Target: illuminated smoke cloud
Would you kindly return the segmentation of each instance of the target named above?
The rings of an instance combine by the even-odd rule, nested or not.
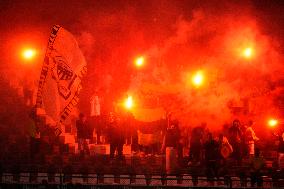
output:
[[[96,89],[108,89],[119,98],[129,92],[140,92],[143,84],[148,83],[148,92],[154,94],[157,90],[160,102],[168,111],[172,111],[184,126],[192,127],[206,121],[211,129],[220,129],[225,122],[230,122],[235,118],[257,120],[258,127],[262,128],[263,119],[271,115],[277,117],[282,106],[283,99],[281,95],[284,84],[283,71],[283,56],[279,51],[282,43],[274,35],[278,31],[276,26],[272,30],[264,24],[265,16],[250,3],[246,1],[234,3],[230,1],[211,0],[199,1],[166,1],[162,0],[144,1],[94,1],[85,5],[68,1],[43,1],[35,8],[31,3],[25,2],[15,6],[10,6],[1,14],[3,21],[2,25],[7,31],[3,36],[8,39],[14,38],[19,33],[34,31],[31,36],[39,36],[44,47],[52,24],[61,24],[77,36],[78,42],[83,51],[88,63],[88,75],[83,83],[84,89],[80,106],[83,111],[89,107],[89,98]],[[193,87],[190,78],[199,69],[204,73],[204,82],[199,88]],[[133,65],[133,59],[141,55],[146,56],[144,69],[137,70]],[[12,54],[11,45],[22,39],[16,38],[3,43],[1,47],[7,47],[5,54]],[[15,59],[5,57],[4,61],[9,63],[10,70],[16,71],[17,63]],[[243,116],[238,108],[246,106],[250,116]],[[46,22],[38,21],[39,18],[46,18]],[[245,49],[251,49],[248,53],[244,53]],[[11,20],[7,26],[6,20]],[[26,19],[22,19],[24,14]]]
[[[282,79],[281,73],[283,69],[280,63],[282,58],[277,51],[271,42],[271,38],[261,33],[255,20],[249,14],[243,15],[237,15],[233,13],[217,15],[211,13],[205,9],[193,10],[191,19],[185,19],[180,15],[176,21],[174,34],[164,41],[163,45],[157,46],[155,43],[148,53],[157,62],[153,64],[152,76],[148,73],[143,75],[139,74],[132,81],[132,91],[135,83],[137,84],[137,91],[141,85],[141,80],[153,80],[160,83],[156,87],[167,86],[169,89],[168,94],[172,92],[169,88],[173,87],[177,90],[174,99],[166,101],[163,105],[170,111],[174,112],[175,116],[180,120],[182,125],[191,127],[198,125],[202,122],[207,122],[209,128],[214,129],[221,129],[223,124],[230,123],[233,119],[238,118],[245,122],[251,119],[256,121],[260,131],[263,126],[263,120],[268,116],[272,114],[279,116],[279,110],[280,104],[275,104],[275,99],[280,94],[275,90],[277,87],[277,80]],[[205,75],[207,84],[197,89],[189,85],[187,75],[191,75],[199,69],[203,70]],[[249,56],[242,54],[247,48],[250,48]],[[167,78],[160,81],[156,73],[164,73],[160,78]],[[152,49],[156,49],[154,54]]]

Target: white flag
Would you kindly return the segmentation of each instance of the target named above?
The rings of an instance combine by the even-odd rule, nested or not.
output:
[[[85,59],[78,46],[77,42],[72,34],[63,28],[55,24],[52,29],[48,44],[39,82],[36,105],[37,109],[44,113],[49,124],[55,126],[55,131],[58,136],[62,132],[61,128],[67,118],[71,112],[73,107],[77,105],[79,98],[79,93],[82,87],[81,84],[82,77],[87,73],[86,63]]]

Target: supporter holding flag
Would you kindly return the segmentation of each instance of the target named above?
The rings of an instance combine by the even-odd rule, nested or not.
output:
[[[227,137],[222,134],[219,135],[219,139],[220,153],[221,155],[224,160],[228,158],[231,154],[233,151],[233,149],[227,138]]]

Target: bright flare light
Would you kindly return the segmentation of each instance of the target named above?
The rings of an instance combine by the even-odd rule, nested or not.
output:
[[[252,56],[253,52],[252,48],[248,47],[249,48],[245,48],[243,51],[243,56],[246,58],[250,58]]]
[[[124,105],[126,109],[131,109],[133,106],[133,100],[132,96],[128,96],[126,100],[125,101]]]
[[[26,49],[28,50],[24,50],[22,54],[22,55],[24,59],[29,60],[33,58],[35,56],[36,52],[35,50],[31,49]]]
[[[203,73],[200,71],[199,71],[194,75],[193,75],[192,79],[192,83],[197,87],[201,86],[203,84],[204,78]]]
[[[143,56],[140,56],[142,57],[138,57],[135,61],[135,65],[138,67],[141,67],[144,63],[145,60]]]
[[[270,127],[274,127],[278,124],[278,120],[274,119],[270,119],[269,121],[268,119],[268,124]]]

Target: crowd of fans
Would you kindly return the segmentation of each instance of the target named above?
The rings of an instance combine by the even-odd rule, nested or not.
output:
[[[110,158],[114,159],[116,154],[118,160],[123,160],[125,157],[123,153],[123,145],[131,145],[132,155],[147,156],[157,156],[169,153],[175,154],[176,158],[176,170],[184,165],[185,159],[188,166],[205,166],[208,179],[217,178],[224,172],[224,168],[228,166],[228,161],[234,160],[236,166],[241,166],[244,159],[249,159],[252,172],[252,182],[260,181],[261,171],[265,166],[265,160],[261,152],[267,150],[260,148],[258,144],[260,140],[254,131],[254,122],[251,120],[246,123],[242,123],[237,119],[233,121],[231,125],[224,127],[222,131],[218,133],[210,131],[205,122],[195,127],[180,128],[178,120],[172,119],[171,114],[168,114],[167,119],[148,123],[143,123],[136,120],[129,111],[113,110],[106,113],[102,113],[98,97],[94,96],[91,100],[91,111],[89,115],[80,113],[73,125],[73,132],[77,138],[79,153],[83,155],[90,155],[89,143],[102,144],[110,144]],[[3,152],[9,153],[10,149],[8,143],[12,141],[13,144],[18,143],[18,146],[29,143],[31,158],[41,150],[47,152],[52,152],[52,144],[57,144],[60,142],[50,127],[38,128],[34,123],[35,117],[34,113],[29,113],[32,106],[27,106],[26,100],[18,97],[16,91],[10,91],[10,97],[1,94],[2,101],[9,101],[9,105],[5,103],[1,108],[0,120],[2,127],[0,128],[2,133],[0,140],[3,147]],[[272,134],[278,140],[278,155],[277,164],[279,169],[284,168],[284,133],[280,132]],[[18,106],[19,112],[12,111],[10,106]],[[27,129],[23,132],[22,125],[27,125]],[[8,125],[14,125],[12,130]],[[12,140],[14,135],[17,139]],[[40,122],[45,120],[36,120]],[[22,120],[22,122],[16,121],[17,120]],[[17,134],[13,131],[17,130]]]
[[[100,136],[106,136],[104,142],[110,144],[110,159],[114,158],[116,150],[118,159],[123,159],[123,147],[127,142],[127,138],[130,138],[133,153],[141,155],[160,155],[164,154],[167,156],[173,153],[176,157],[176,166],[172,169],[175,171],[184,165],[184,160],[188,157],[188,166],[203,166],[207,169],[205,172],[209,180],[213,181],[213,178],[218,178],[225,173],[228,166],[228,160],[237,166],[242,166],[244,160],[248,160],[250,167],[252,184],[261,183],[261,173],[266,164],[259,145],[260,140],[257,136],[253,128],[255,123],[251,120],[243,124],[237,119],[233,121],[231,126],[225,127],[222,132],[216,133],[209,130],[206,123],[202,123],[198,126],[193,128],[186,133],[179,126],[178,120],[172,120],[170,113],[167,120],[161,121],[155,126],[160,133],[160,140],[155,144],[150,144],[146,146],[140,143],[139,134],[143,128],[143,124],[141,125],[137,122],[129,112],[124,114],[111,112],[107,121],[105,121],[103,126],[99,126],[100,130]],[[279,170],[283,168],[284,158],[284,133],[279,135],[273,133],[274,137],[278,137],[278,160],[277,162]],[[77,131],[83,133],[82,128],[85,128],[85,131],[93,133],[96,127],[89,125],[85,115],[80,114],[80,119],[76,122]],[[80,145],[80,149],[82,153],[89,152],[86,140],[91,136],[87,134],[84,140],[80,139],[81,134],[77,134]],[[95,124],[102,124],[102,119],[97,119]],[[102,143],[99,139],[96,143],[100,144]],[[125,131],[130,128],[132,131]],[[188,152],[184,149],[189,148]],[[175,162],[169,162],[171,165]],[[84,121],[85,125],[81,123]],[[169,161],[175,161],[173,159]]]

